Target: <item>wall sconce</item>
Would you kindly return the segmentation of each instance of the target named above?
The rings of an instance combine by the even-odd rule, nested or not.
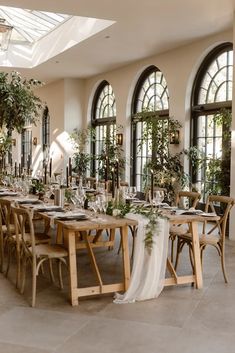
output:
[[[34,137],[32,142],[35,147],[37,144],[37,137]]]
[[[123,145],[123,134],[122,133],[118,133],[117,135],[116,133],[116,143],[119,145]]]
[[[173,130],[175,131],[171,131],[170,134],[170,144],[179,144],[180,142],[180,131],[178,130]]]
[[[14,146],[15,148],[16,144],[16,139],[12,139],[12,146]]]

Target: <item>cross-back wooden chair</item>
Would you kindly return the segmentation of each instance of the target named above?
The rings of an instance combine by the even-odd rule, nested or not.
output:
[[[4,199],[0,198],[0,270],[2,273],[4,269],[5,251],[8,246],[10,238],[11,238],[15,231],[15,228],[13,223],[11,220],[11,201]],[[9,252],[8,255],[9,257]]]
[[[56,259],[58,260],[58,265],[59,279],[60,287],[63,288],[62,273],[61,266],[63,262],[66,266],[66,262],[65,257],[69,256],[67,250],[62,247],[58,245],[42,244],[36,244],[33,220],[32,219],[32,214],[29,210],[12,206],[12,211],[14,220],[16,236],[17,243],[19,244],[19,239],[21,239],[21,254],[20,259],[22,262],[22,271],[21,286],[20,290],[23,294],[25,285],[26,269],[27,263],[30,263],[32,268],[32,306],[35,307],[36,297],[36,286],[37,278],[40,269],[43,263],[48,260],[49,261]],[[30,246],[28,241],[28,237],[30,237]]]
[[[19,285],[20,271],[20,257],[22,242],[22,237],[20,233],[17,241],[16,232],[14,218],[12,212],[12,207],[20,208],[18,204],[8,200],[5,200],[6,203],[4,207],[8,209],[8,235],[6,239],[7,257],[7,265],[5,274],[7,278],[9,272],[13,256],[14,253],[15,255],[17,267],[16,272],[16,287],[20,286]],[[51,238],[44,233],[45,232],[41,233],[37,232],[35,235],[36,244],[49,243],[50,239]],[[29,233],[27,230],[25,233],[25,242],[30,246],[31,242],[31,238]],[[0,203],[4,204],[4,200],[0,200]],[[51,274],[53,280],[53,273],[52,275]],[[26,230],[28,229],[26,226]]]
[[[176,195],[175,201],[175,205],[180,208],[184,208],[187,209],[191,207],[196,208],[201,196],[201,194],[197,192],[185,191],[179,191]],[[170,227],[170,231],[171,251],[171,260],[173,263],[174,259],[174,242],[177,236],[181,234],[184,234],[188,232],[188,226],[186,225],[173,225]]]
[[[224,278],[225,282],[228,282],[225,265],[225,240],[227,223],[229,214],[235,202],[233,198],[226,196],[213,195],[209,195],[207,199],[205,208],[205,212],[213,212],[221,217],[219,221],[215,221],[211,222],[206,221],[203,223],[203,227],[202,232],[199,236],[201,255],[201,259],[202,261],[203,252],[207,246],[212,246],[216,248],[221,260],[221,265]],[[192,244],[192,240],[191,233],[185,233],[187,234],[178,235],[177,249],[177,253],[175,267],[177,267],[178,263],[179,256],[185,244],[189,245],[190,253],[191,255]],[[193,266],[193,264],[191,257],[191,262]]]

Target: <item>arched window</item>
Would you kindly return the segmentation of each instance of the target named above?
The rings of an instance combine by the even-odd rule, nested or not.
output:
[[[31,165],[32,161],[32,126],[30,120],[31,119],[27,119],[24,127],[21,134],[21,168],[26,170],[24,171],[27,172],[27,171]]]
[[[42,122],[42,140],[43,158],[43,162],[44,164],[48,162],[49,160],[50,139],[50,119],[49,110],[47,106],[46,106],[43,113]]]
[[[192,175],[193,181],[196,185],[197,189],[202,193],[204,202],[208,193],[213,193],[229,194],[230,172],[230,160],[231,138],[229,130],[230,126],[232,102],[233,54],[232,45],[228,42],[217,47],[207,56],[199,69],[195,79],[192,98],[192,116],[193,146],[196,146],[200,152],[200,158],[203,160],[200,166]]]
[[[103,81],[99,86],[96,91],[93,102],[92,117],[92,126],[95,130],[95,141],[92,145],[92,152],[94,157],[95,155],[93,166],[93,174],[103,177],[102,173],[99,173],[98,168],[99,164],[98,160],[106,146],[107,140],[110,140],[114,145],[116,142],[116,105],[115,96],[113,90],[111,86],[107,81]]]
[[[169,110],[169,97],[167,85],[164,75],[159,69],[154,66],[150,66],[141,75],[137,83],[133,97],[132,110],[132,154],[133,158],[132,173],[131,177],[133,185],[136,185],[138,190],[143,191],[146,183],[146,178],[149,172],[146,168],[147,163],[152,159],[156,151],[153,151],[153,146],[147,142],[143,143],[143,136],[145,128],[145,123],[138,114],[142,112],[152,112],[156,119],[161,119],[160,128],[165,130],[168,124]],[[149,141],[151,140],[151,136],[149,136]]]

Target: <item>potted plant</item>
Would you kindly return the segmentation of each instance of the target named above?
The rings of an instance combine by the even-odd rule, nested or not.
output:
[[[36,124],[37,121],[41,114],[41,110],[43,105],[39,97],[35,96],[34,89],[43,84],[39,81],[34,79],[28,79],[23,78],[18,72],[14,71],[8,75],[8,73],[0,72],[0,128],[2,129],[6,128],[10,132],[15,129],[17,132],[21,133],[27,121],[31,123]]]
[[[72,141],[75,152],[73,154],[73,172],[77,174],[79,180],[85,178],[86,174],[88,168],[92,158],[90,154],[86,153],[86,148],[89,141],[94,139],[94,130],[89,127],[86,129],[79,130],[75,129],[70,135],[70,140]]]
[[[179,129],[182,125],[178,121],[171,118],[162,118],[158,116],[156,112],[144,111],[136,114],[136,118],[144,122],[142,138],[138,146],[141,149],[145,145],[149,151],[152,151],[151,158],[146,163],[144,169],[144,176],[145,188],[149,190],[151,182],[150,181],[152,177],[153,186],[164,188],[167,189],[168,199],[171,203],[174,200],[177,189],[182,188],[187,184],[188,178],[184,171],[182,160],[182,152],[178,153],[172,153],[169,147],[170,143],[170,133]]]

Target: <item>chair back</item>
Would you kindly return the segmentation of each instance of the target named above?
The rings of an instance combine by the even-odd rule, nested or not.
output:
[[[1,229],[2,231],[2,226],[5,225],[7,230],[7,234],[9,237],[11,233],[10,229],[11,219],[11,201],[4,199],[0,198],[0,223]]]
[[[179,191],[176,195],[176,197],[175,202],[178,207],[187,208],[191,207],[196,208],[201,196],[201,194],[197,192],[185,191]],[[188,205],[187,206],[187,207],[184,206]]]
[[[11,206],[11,210],[13,215],[15,228],[16,239],[19,241],[20,238],[22,246],[22,247],[26,253],[31,254],[28,247],[30,246],[33,254],[35,254],[35,239],[34,228],[32,218],[32,214],[29,210],[22,208],[14,206]],[[30,245],[29,242],[29,236],[30,238]]]
[[[223,242],[225,238],[227,223],[229,214],[231,210],[235,203],[235,200],[231,197],[227,196],[213,195],[208,195],[205,208],[205,212],[213,212],[217,214],[221,217],[220,220],[215,222],[216,224],[213,225],[211,229],[207,230],[206,234],[211,234],[216,230],[218,230],[218,233],[221,239],[221,242]],[[204,234],[206,230],[206,226],[207,222],[205,222],[203,226],[203,232]]]
[[[151,201],[152,197],[151,193],[151,189],[149,187],[146,191],[145,197],[146,201]],[[154,186],[153,191],[163,191],[165,196],[166,196],[167,193],[167,189],[165,188]]]

